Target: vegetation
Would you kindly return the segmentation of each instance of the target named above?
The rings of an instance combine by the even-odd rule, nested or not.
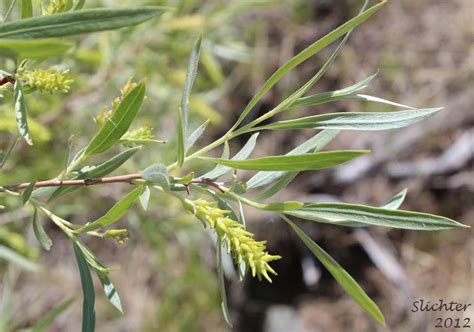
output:
[[[95,121],[97,129],[91,138],[79,137],[85,143],[78,148],[71,137],[68,144],[60,139],[64,134],[54,137],[66,152],[64,166],[60,173],[47,180],[26,178],[19,184],[1,184],[2,208],[7,212],[26,208],[32,216],[33,231],[43,249],[49,251],[54,244],[38,217],[43,214],[54,223],[70,241],[77,261],[83,292],[83,331],[93,331],[95,327],[95,291],[91,271],[95,273],[109,302],[119,311],[123,312],[119,294],[108,276],[112,271],[82,240],[88,236],[104,239],[114,239],[122,245],[129,237],[129,229],[113,227],[138,202],[146,211],[151,194],[178,201],[182,208],[215,233],[217,249],[217,263],[223,314],[227,323],[232,326],[225,293],[222,255],[226,253],[232,257],[241,279],[247,274],[271,282],[277,274],[271,262],[280,259],[285,253],[268,253],[265,239],[258,239],[246,228],[244,207],[273,212],[289,225],[322,264],[353,299],[379,323],[386,324],[381,311],[351,276],[292,221],[292,217],[347,227],[383,226],[402,229],[431,231],[467,227],[451,219],[426,213],[398,210],[407,192],[401,192],[380,208],[354,204],[287,201],[266,202],[291,182],[299,172],[333,167],[368,153],[364,150],[320,151],[343,130],[384,130],[405,127],[435,115],[441,108],[415,108],[360,93],[370,82],[374,75],[343,89],[308,96],[311,88],[322,78],[336,58],[354,28],[358,27],[385,5],[383,1],[369,8],[367,0],[359,14],[298,53],[272,74],[243,110],[234,124],[224,135],[207,145],[196,148],[210,121],[217,121],[218,116],[207,103],[192,94],[194,84],[198,77],[198,66],[203,64],[214,85],[221,84],[223,80],[219,65],[205,44],[206,34],[197,38],[189,55],[187,71],[180,83],[184,86],[182,90],[175,137],[156,138],[150,125],[134,126],[139,114],[157,93],[146,88],[153,82],[153,76],[137,82],[129,78],[109,106],[97,110]],[[15,5],[14,1],[0,28],[0,54],[3,58],[0,84],[3,92],[2,121],[7,125],[14,115],[21,139],[10,138],[11,143],[1,156],[0,165],[4,167],[23,141],[35,148],[37,141],[48,140],[50,132],[34,121],[35,107],[43,107],[65,93],[94,90],[85,79],[76,84],[73,71],[65,68],[72,61],[94,62],[95,53],[85,54],[64,37],[135,26],[151,20],[170,20],[171,7],[154,7],[83,9],[85,1],[57,1],[42,5],[36,16],[32,1],[20,1],[18,5],[21,20],[7,21]],[[130,184],[132,189],[102,216],[84,224],[73,223],[60,215],[61,204],[54,203],[67,194],[80,202],[79,190],[84,187],[114,186],[117,182]],[[250,116],[263,97],[294,68],[341,38],[342,39],[325,63],[309,80],[274,107],[258,117]],[[392,105],[403,110],[388,112],[349,112],[307,116],[275,121],[274,116],[297,108],[349,99]],[[315,135],[284,155],[250,158],[260,135],[268,131],[320,129]],[[32,330],[42,330],[73,302],[69,300],[58,306],[36,323]],[[153,159],[143,167],[125,171],[125,163],[145,151],[153,152]],[[1,246],[0,257],[25,265],[32,264],[12,246]],[[231,157],[229,142],[238,137],[248,137],[246,144]],[[207,119],[191,131],[190,114],[200,108],[199,116]],[[165,142],[174,153],[174,160],[167,165],[168,153],[157,153]],[[167,85],[162,99],[173,98],[178,93],[175,86]],[[224,148],[220,158],[208,157],[209,153],[220,146]],[[248,180],[244,180],[239,169],[257,172]],[[208,167],[215,164],[213,169],[201,175],[202,164]],[[60,65],[49,65],[51,60],[64,60]],[[198,19],[189,17],[187,22],[192,27]],[[69,127],[66,135],[80,135]],[[93,202],[83,202],[90,208],[94,208]],[[230,182],[220,179],[230,174]],[[32,106],[34,98],[38,98],[37,106]],[[122,175],[110,175],[119,169]],[[201,91],[210,88],[201,84]],[[143,71],[132,76],[142,76]]]

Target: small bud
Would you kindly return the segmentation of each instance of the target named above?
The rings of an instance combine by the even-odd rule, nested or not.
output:
[[[104,238],[112,238],[116,240],[118,244],[122,245],[123,244],[130,238],[130,235],[127,229],[111,229],[113,230],[109,230],[104,233]]]

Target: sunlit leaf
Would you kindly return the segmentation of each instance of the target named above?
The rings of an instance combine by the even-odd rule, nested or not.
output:
[[[26,204],[30,198],[32,193],[34,189],[36,184],[36,180],[30,182],[28,186],[21,195],[22,199],[22,201],[23,205],[27,205]]]
[[[407,189],[405,189],[403,190],[394,196],[381,207],[385,209],[390,209],[395,210],[399,208],[403,202],[405,198],[407,193]]]
[[[178,154],[177,159],[179,167],[183,165],[185,154],[186,149],[187,131],[188,122],[189,106],[189,100],[196,75],[198,67],[199,61],[200,51],[202,39],[202,34],[196,42],[192,50],[191,54],[189,58],[187,75],[186,78],[182,97],[178,123],[178,148],[177,150]]]
[[[14,91],[15,115],[19,131],[21,135],[26,141],[29,145],[33,145],[33,143],[29,131],[28,123],[27,118],[27,111],[25,102],[24,95],[20,81],[16,78],[13,89]]]
[[[287,218],[283,218],[301,239],[314,255],[331,274],[334,278],[355,301],[370,315],[378,322],[383,325],[385,325],[385,320],[382,313],[376,304],[364,291],[359,285],[335,260],[318,245],[295,224]]]
[[[33,9],[32,0],[22,0],[21,3],[21,18],[24,19],[29,18],[33,16]]]
[[[123,198],[112,207],[105,215],[98,219],[76,230],[77,233],[83,233],[106,227],[116,222],[124,216],[135,202],[137,201],[144,190],[144,186],[139,186]]]
[[[0,26],[0,39],[31,39],[67,36],[121,28],[139,24],[160,15],[169,9],[162,7],[144,7],[142,8],[101,8],[62,13],[52,15],[40,16],[8,23],[6,23]]]
[[[367,153],[368,152],[363,150],[359,151],[354,150],[352,151],[337,151],[302,154],[296,155],[274,156],[251,159],[241,161],[233,160],[228,160],[217,158],[207,158],[203,157],[201,158],[215,163],[239,169],[252,170],[277,171],[295,171],[314,170],[332,167]]]
[[[20,140],[20,138],[16,138],[9,147],[5,153],[3,153],[3,150],[0,154],[0,169],[3,168],[3,167],[13,151]]]
[[[126,133],[136,116],[143,102],[145,95],[145,82],[140,82],[137,86],[130,91],[121,101],[111,118],[107,120],[89,144],[84,154],[89,155],[97,154],[105,151],[109,149],[119,141],[122,136]]]
[[[285,76],[289,72],[294,68],[345,34],[365,21],[376,12],[387,2],[383,1],[378,4],[361,13],[315,42],[299,53],[282,66],[267,80],[263,86],[255,95],[246,107],[239,117],[235,125],[236,126],[242,122],[253,108],[269,90]]]
[[[2,39],[0,42],[0,57],[21,58],[44,58],[46,57],[60,55],[66,52],[72,45],[71,43],[58,39],[47,39],[25,40],[16,40]]]
[[[307,128],[322,129],[355,130],[385,130],[405,127],[430,117],[439,112],[443,108],[430,108],[426,109],[416,109],[404,111],[392,112],[345,112],[316,115],[290,120],[279,121],[263,126],[254,128],[253,130],[290,130]]]
[[[241,160],[245,160],[251,154],[255,147],[257,138],[259,133],[254,133],[249,139],[246,143],[241,149],[231,160],[236,161]],[[221,176],[232,170],[232,168],[221,165],[217,165],[214,169],[207,173],[201,176],[203,178],[207,178],[215,180]],[[223,159],[228,159],[226,158],[220,158]]]
[[[93,283],[88,264],[80,248],[74,240],[73,246],[80,274],[83,293],[83,302],[82,325],[82,332],[95,332],[95,292]]]
[[[307,153],[312,150],[315,152],[319,151],[323,148],[336,137],[339,132],[338,130],[323,130],[295,148],[285,155],[294,155]],[[275,172],[259,172],[252,177],[247,183],[247,189],[250,190],[262,187],[279,179],[284,176],[286,176],[294,178],[298,173],[289,173],[281,171]]]
[[[232,329],[232,321],[228,307],[227,300],[225,285],[224,273],[224,269],[222,261],[222,251],[221,247],[222,245],[220,237],[218,235],[217,240],[217,246],[216,250],[217,254],[217,264],[219,280],[221,299],[221,307],[225,321]]]
[[[33,218],[33,229],[35,236],[40,244],[43,248],[44,250],[49,251],[53,243],[45,231],[37,215],[37,210],[35,207]]]
[[[355,204],[337,203],[315,203],[317,204],[307,203],[303,208],[287,212],[287,214],[304,219],[344,226],[370,225],[404,229],[419,230],[439,230],[457,228],[468,227],[453,220],[445,217],[425,213],[373,207]]]
[[[106,296],[110,303],[118,310],[122,313],[123,313],[123,311],[120,298],[117,291],[106,274],[98,273],[97,274],[97,275],[103,287]]]
[[[211,120],[207,120],[197,128],[186,140],[185,148],[186,152],[191,148],[202,135],[207,127],[210,121]]]

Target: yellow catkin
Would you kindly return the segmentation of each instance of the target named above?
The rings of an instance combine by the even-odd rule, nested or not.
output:
[[[53,67],[46,70],[42,69],[26,70],[19,71],[17,75],[25,84],[42,92],[47,92],[52,94],[59,91],[66,93],[70,91],[70,86],[73,82],[69,75],[69,70],[57,70]]]
[[[223,210],[217,207],[217,203],[208,201],[201,199],[193,201],[186,200],[187,205],[190,206],[197,218],[206,225],[215,230],[217,234],[226,244],[228,251],[232,253],[237,262],[244,261],[251,271],[253,277],[257,276],[260,280],[262,276],[270,282],[272,282],[268,272],[277,276],[277,273],[270,267],[269,262],[280,259],[281,256],[268,254],[266,250],[266,241],[256,241],[253,234],[245,230],[243,225],[232,219],[229,216],[230,211]]]

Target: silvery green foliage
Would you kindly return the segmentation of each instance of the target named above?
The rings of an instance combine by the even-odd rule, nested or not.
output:
[[[83,331],[95,331],[95,293],[91,272],[95,272],[109,301],[119,312],[123,310],[118,293],[109,278],[110,269],[79,238],[80,234],[114,239],[123,244],[128,237],[127,229],[112,228],[139,201],[145,210],[152,192],[170,195],[182,203],[182,207],[217,234],[217,264],[222,296],[222,307],[225,319],[231,325],[224,287],[221,245],[232,255],[242,275],[249,272],[254,276],[272,281],[268,273],[277,274],[269,264],[281,256],[267,253],[264,241],[255,241],[254,236],[246,227],[243,205],[274,213],[290,226],[321,263],[356,302],[379,323],[386,324],[381,311],[351,276],[288,217],[295,217],[311,221],[351,227],[377,226],[426,231],[467,227],[451,219],[424,213],[398,210],[405,197],[405,192],[395,195],[384,207],[372,207],[354,204],[298,202],[294,201],[264,202],[289,184],[299,172],[334,167],[365,154],[370,151],[320,151],[343,130],[384,130],[405,127],[434,115],[442,108],[426,108],[418,109],[360,93],[376,75],[342,89],[308,96],[308,92],[326,72],[340,51],[352,30],[364,22],[386,4],[382,1],[360,13],[344,24],[313,43],[275,71],[241,113],[235,124],[220,138],[209,144],[190,152],[206,129],[208,120],[190,134],[187,122],[191,112],[189,101],[199,66],[202,34],[197,40],[191,53],[182,98],[181,108],[178,113],[176,162],[164,166],[157,156],[156,163],[132,174],[108,176],[154,141],[149,128],[129,131],[145,100],[147,83],[129,81],[110,109],[102,111],[96,119],[99,128],[88,144],[67,160],[64,170],[54,179],[43,181],[31,181],[16,186],[0,187],[2,194],[19,198],[21,203],[33,208],[33,230],[42,247],[47,251],[54,245],[37,217],[38,213],[45,215],[70,239],[79,269],[83,291]],[[61,37],[133,26],[157,17],[169,9],[160,7],[81,10],[85,1],[66,1],[52,2],[54,6],[43,8],[42,15],[33,17],[32,1],[21,1],[21,19],[0,25],[0,56],[13,59],[18,65],[14,72],[0,71],[1,83],[9,88],[4,91],[12,94],[20,135],[31,145],[34,141],[28,126],[28,113],[25,98],[43,88],[27,82],[47,82],[50,91],[62,91],[65,80],[55,76],[54,70],[36,81],[34,68],[29,68],[28,81],[18,73],[24,73],[28,60],[61,55],[73,45]],[[48,206],[55,199],[89,185],[112,185],[117,182],[131,183],[132,189],[103,216],[84,225],[76,225],[52,212]],[[342,37],[342,41],[319,71],[307,82],[263,115],[242,125],[265,94],[297,66]],[[403,109],[394,112],[360,113],[352,112],[317,115],[261,124],[286,110],[347,99],[360,100],[391,105]],[[258,135],[272,130],[298,130],[303,128],[323,129],[310,139],[283,155],[252,158],[251,154],[258,144]],[[32,330],[43,330],[57,315],[68,307],[71,301],[66,301],[46,315]],[[239,152],[231,155],[228,142],[237,137],[253,133]],[[210,166],[207,173],[196,177],[193,172],[187,172],[199,158]],[[0,166],[4,166],[19,140],[15,139],[9,149],[0,155]],[[224,152],[220,158],[210,158],[205,155],[224,144]],[[257,172],[247,181],[241,179],[236,171],[241,169]],[[12,260],[19,259],[10,251],[0,247],[3,257]],[[188,198],[190,188],[201,196],[194,200]],[[233,173],[229,182],[219,182],[227,173]],[[231,202],[236,202],[240,208],[237,214],[232,210]],[[106,159],[102,153],[116,151],[113,157]],[[173,172],[181,171],[183,177],[169,176]],[[92,156],[103,160],[92,164]],[[264,190],[255,196],[256,189]],[[127,148],[119,150],[122,143]]]

